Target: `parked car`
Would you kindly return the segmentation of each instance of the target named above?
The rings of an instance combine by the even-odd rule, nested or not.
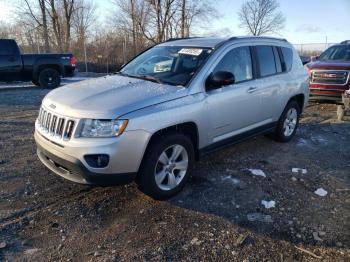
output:
[[[78,183],[103,185],[136,181],[143,192],[157,199],[165,199],[181,191],[191,172],[194,162],[204,155],[223,147],[232,145],[259,134],[271,133],[277,141],[286,142],[293,137],[297,129],[300,115],[309,98],[308,76],[296,51],[286,40],[264,37],[234,37],[232,38],[195,38],[174,40],[159,44],[136,57],[122,68],[116,75],[75,83],[53,90],[44,98],[35,126],[35,137],[38,155],[43,164],[55,173],[67,179]],[[140,62],[157,55],[169,57],[173,59],[170,71],[138,75]]]
[[[342,94],[347,90],[349,90],[350,84],[349,76],[350,66],[350,41],[345,41],[339,44],[334,45],[325,50],[319,57],[313,57],[313,62],[306,65],[310,76],[310,100],[324,101],[329,102],[341,103],[342,99]]]
[[[18,46],[15,40],[7,39],[0,39],[0,82],[25,81],[32,81],[35,85],[47,88],[54,88],[60,86],[61,77],[70,76],[74,75],[75,65],[75,57],[71,54],[21,54]]]

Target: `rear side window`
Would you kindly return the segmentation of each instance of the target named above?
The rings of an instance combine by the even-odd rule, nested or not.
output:
[[[3,40],[1,41],[0,42],[0,55],[13,55],[14,53],[12,42],[7,40]]]
[[[234,49],[233,49],[227,53],[216,67],[214,72],[223,71],[227,71],[232,73],[235,77],[235,83],[250,80],[253,78],[252,63],[251,55],[249,47],[239,47]]]
[[[273,49],[271,46],[256,46],[256,53],[258,61],[258,67],[260,72],[260,76],[262,77],[272,75],[277,73],[275,61]]]
[[[281,60],[278,50],[276,46],[274,46],[273,49],[275,60],[276,67],[277,73],[281,73],[282,71],[282,67]]]
[[[284,64],[285,70],[283,71],[290,71],[292,67],[293,59],[293,52],[291,48],[283,47],[281,47],[282,55],[283,53]]]

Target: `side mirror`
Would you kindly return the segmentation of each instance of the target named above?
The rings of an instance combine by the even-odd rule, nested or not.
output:
[[[224,86],[231,85],[235,83],[235,79],[234,75],[230,72],[226,71],[220,71],[210,74],[206,81],[206,86],[207,90],[216,89],[220,88]]]
[[[318,60],[319,58],[319,56],[311,56],[311,62],[314,62]]]

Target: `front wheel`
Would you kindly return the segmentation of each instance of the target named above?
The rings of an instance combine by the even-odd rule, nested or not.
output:
[[[293,100],[288,103],[281,116],[278,122],[274,135],[275,140],[281,142],[287,142],[291,140],[295,134],[296,131],[299,123],[300,113],[300,108],[297,102]]]
[[[41,87],[46,88],[50,88],[52,89],[58,87],[60,84],[61,79],[58,71],[52,68],[48,68],[43,70],[42,70],[39,75],[39,83]]]
[[[161,200],[169,198],[181,191],[185,184],[191,172],[194,161],[194,149],[191,140],[186,136],[182,134],[169,134],[152,143],[147,151],[141,167],[138,182],[141,191],[155,199]]]

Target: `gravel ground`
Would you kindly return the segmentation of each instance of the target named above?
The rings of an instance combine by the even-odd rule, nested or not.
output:
[[[336,121],[336,106],[311,104],[304,113],[296,137],[288,144],[277,143],[264,136],[260,136],[236,146],[211,154],[197,163],[193,176],[183,191],[173,199],[163,202],[155,201],[140,193],[134,184],[116,187],[91,187],[74,184],[52,174],[37,160],[33,132],[34,123],[41,100],[48,90],[33,87],[26,89],[2,90],[0,96],[0,261],[322,261],[350,261],[350,125],[349,118],[342,122]],[[262,205],[261,200],[275,201],[275,207],[267,209]],[[261,169],[267,177],[253,175],[249,169]],[[328,195],[320,196],[314,192],[320,188],[326,189]],[[306,173],[301,171],[293,173],[292,168],[306,169]]]

